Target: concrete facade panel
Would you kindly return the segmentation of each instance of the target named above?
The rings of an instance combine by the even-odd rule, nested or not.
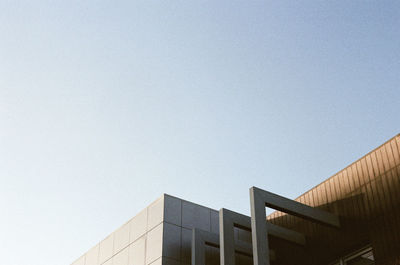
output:
[[[133,218],[131,219],[129,223],[130,229],[130,239],[129,243],[131,243],[138,239],[138,238],[142,236],[146,233],[147,229],[147,208],[146,208]]]
[[[151,265],[162,265],[162,259],[160,256],[160,258],[151,263]]]
[[[85,265],[98,265],[99,251],[99,244],[96,245],[96,246],[91,249],[86,253],[85,260]]]
[[[164,215],[164,196],[163,196],[160,198],[155,202],[151,204],[148,208],[148,216],[147,227],[147,231],[149,231],[153,228],[158,225],[163,221]]]
[[[202,206],[191,203],[186,201],[182,201],[182,226],[186,228],[192,229],[193,228],[198,228],[205,231],[210,231],[210,209]]]
[[[113,261],[112,265],[128,265],[129,255],[129,248],[125,248],[114,256],[113,257]]]
[[[181,244],[181,261],[184,263],[190,263],[191,261],[191,250],[192,234],[192,230],[190,229],[185,228],[181,228],[181,239],[182,237]]]
[[[112,253],[117,253],[123,249],[127,246],[128,246],[129,242],[130,229],[130,225],[131,224],[127,223],[117,230],[114,234],[114,252]]]
[[[113,244],[114,234],[112,234],[110,235],[100,243],[99,256],[99,264],[103,264],[104,262],[112,257],[113,253]]]
[[[285,242],[275,236],[270,238],[269,249],[276,250],[271,265],[294,264],[302,265],[329,264],[339,257],[370,244],[373,248],[376,264],[388,265],[399,264],[400,258],[400,192],[400,135],[379,147],[317,186],[297,198],[296,201],[336,215],[340,217],[340,228],[325,227],[294,216],[292,212],[286,213],[277,211],[266,217],[269,223],[301,233],[307,238],[305,247]],[[71,264],[73,265],[160,265],[191,264],[192,229],[196,228],[201,230],[218,234],[220,229],[218,212],[214,210],[165,194],[88,252]],[[252,243],[251,231],[235,227],[233,231],[235,244],[243,242]],[[206,265],[218,265],[219,249],[215,246],[206,245]],[[235,264],[252,265],[252,257],[237,250]],[[289,199],[290,204],[299,206]]]
[[[180,260],[181,254],[181,228],[182,227],[167,223],[164,223],[163,246],[163,252],[162,256],[165,257],[174,258],[172,259]]]
[[[141,237],[134,242],[129,246],[129,252],[128,257],[129,255],[129,265],[147,265],[145,264],[146,258],[146,235]]]
[[[182,200],[179,199],[172,196],[166,195],[164,195],[164,221],[179,226],[181,226],[182,222]]]
[[[165,257],[163,257],[162,260],[162,265],[181,265],[181,262],[178,260],[173,259]]]
[[[153,262],[157,259],[162,256],[162,250],[163,230],[163,225],[162,223],[157,226],[148,232],[147,236],[146,249],[146,264],[149,264]]]
[[[113,265],[112,261],[114,260],[110,259],[106,261],[101,265]]]
[[[220,256],[219,249],[215,247],[211,246],[206,246],[205,249],[205,261],[207,265],[218,265],[219,263]]]
[[[210,210],[211,230],[212,233],[219,233],[219,212],[214,210]]]
[[[246,230],[240,229],[239,228],[237,233],[238,233],[237,237],[238,235],[238,240],[251,244],[252,242],[251,236],[251,232]]]

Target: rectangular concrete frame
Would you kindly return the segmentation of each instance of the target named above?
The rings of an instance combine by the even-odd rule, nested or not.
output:
[[[326,225],[336,227],[340,227],[339,218],[332,214],[300,203],[255,187],[251,187],[250,192],[251,222],[252,232],[253,258],[254,265],[270,265],[270,258],[268,237],[266,236],[268,233],[268,228],[265,221],[266,217],[266,212],[265,207],[269,207],[281,211],[316,222]]]
[[[192,265],[205,265],[205,245],[208,245],[219,248],[220,246],[220,242],[219,235],[217,234],[195,228],[192,231],[192,247],[191,251],[192,255],[191,254]],[[234,252],[242,253],[251,256],[252,254],[252,247],[250,244],[242,243],[235,243],[234,246]]]
[[[220,222],[219,221],[220,231],[220,265],[235,265],[234,232],[234,227],[236,227],[250,231],[251,231],[251,217],[226,209],[222,208],[219,212],[219,216]],[[302,245],[305,245],[305,239],[304,235],[294,231],[266,222],[267,230],[270,235],[281,238],[294,243]]]

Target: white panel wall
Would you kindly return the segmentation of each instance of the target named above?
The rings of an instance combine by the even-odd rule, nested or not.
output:
[[[164,195],[154,202],[78,259],[71,265],[189,265],[191,262],[191,250],[192,228],[196,228],[215,233],[219,233],[219,216],[218,211],[199,205],[168,195]],[[206,247],[206,257],[207,265],[219,265],[219,249],[212,247]],[[241,240],[251,243],[251,234],[245,230],[235,229],[235,240]],[[249,258],[243,257],[237,257],[238,264],[249,264]]]

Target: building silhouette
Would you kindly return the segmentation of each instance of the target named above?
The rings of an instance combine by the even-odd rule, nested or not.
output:
[[[251,213],[247,216],[235,213],[233,209],[222,209],[218,211],[165,194],[79,258],[72,265],[233,265],[270,265],[312,264],[319,265],[359,265],[374,264],[391,265],[400,264],[400,134],[385,143],[294,200],[288,199],[256,187],[250,188],[249,201],[251,205]],[[266,217],[265,207],[273,208],[277,210]]]

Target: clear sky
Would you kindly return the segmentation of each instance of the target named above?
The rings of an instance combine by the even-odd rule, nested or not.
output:
[[[248,187],[257,186],[291,198],[296,197],[400,132],[400,1],[388,1],[125,1],[16,1],[0,0],[0,263],[10,265],[67,265],[162,194],[167,193],[217,209],[223,207],[249,214]]]

